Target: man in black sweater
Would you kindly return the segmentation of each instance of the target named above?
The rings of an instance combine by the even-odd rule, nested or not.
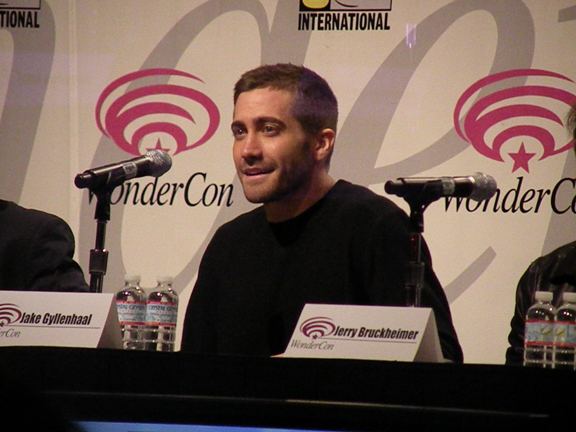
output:
[[[182,351],[227,354],[270,356],[284,352],[304,304],[313,303],[404,306],[405,302],[405,268],[409,259],[409,243],[410,221],[406,214],[391,201],[363,187],[330,177],[329,168],[335,141],[338,117],[337,100],[325,80],[308,68],[287,64],[263,65],[244,74],[234,88],[233,138],[233,158],[246,199],[263,205],[219,227],[206,250],[186,313],[182,343]],[[463,362],[463,354],[454,328],[448,303],[441,286],[433,271],[429,252],[424,243],[425,278],[421,305],[433,308],[445,359]]]

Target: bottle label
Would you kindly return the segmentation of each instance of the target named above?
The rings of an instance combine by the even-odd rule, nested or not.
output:
[[[145,303],[141,302],[137,302],[117,301],[116,304],[118,314],[118,318],[121,325],[144,325],[146,318],[146,307]]]
[[[153,302],[148,302],[146,312],[146,316],[147,324],[149,325],[176,326],[177,320],[177,315],[178,309],[177,305],[169,303]]]
[[[555,328],[556,345],[564,347],[576,347],[576,323],[568,322],[557,322]]]
[[[554,323],[550,321],[536,320],[527,320],[525,326],[525,345],[552,345],[554,341]]]

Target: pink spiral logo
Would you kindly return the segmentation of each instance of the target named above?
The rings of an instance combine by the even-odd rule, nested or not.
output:
[[[481,79],[470,86],[459,99],[455,107],[453,118],[455,129],[459,136],[469,143],[482,155],[496,161],[505,162],[503,155],[504,147],[508,148],[508,155],[513,163],[512,173],[521,168],[529,173],[529,161],[539,154],[539,161],[566,151],[574,146],[574,141],[570,139],[565,127],[564,121],[569,108],[576,100],[574,81],[567,77],[551,71],[532,69],[522,69],[502,72]],[[527,78],[526,85],[519,86],[513,82],[519,78]],[[487,94],[475,101],[471,101],[472,97],[482,90]]]
[[[301,324],[300,329],[301,333],[308,337],[315,339],[327,336],[331,334],[335,331],[336,327],[330,318],[324,317],[314,317],[308,319]]]
[[[0,303],[0,327],[19,321],[22,315],[22,313],[17,305],[9,303]]]
[[[207,142],[214,134],[219,126],[220,116],[217,106],[210,98],[193,87],[204,81],[191,74],[173,69],[148,69],[127,74],[115,80],[104,89],[97,102],[95,111],[97,126],[102,133],[112,139],[118,147],[130,154],[137,155],[143,154],[152,149],[159,149],[171,152],[174,155],[197,147]],[[170,76],[171,83],[153,84],[154,78]],[[131,89],[127,90],[129,84]]]

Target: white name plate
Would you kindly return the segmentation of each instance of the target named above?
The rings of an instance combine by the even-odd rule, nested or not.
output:
[[[296,357],[407,361],[440,362],[445,361],[442,354],[433,311],[429,308],[372,306],[317,304],[307,304],[303,309],[294,332],[285,352],[281,357]]]
[[[122,348],[120,328],[113,294],[91,293],[73,293],[22,291],[0,291],[0,346],[51,346],[109,348]]]

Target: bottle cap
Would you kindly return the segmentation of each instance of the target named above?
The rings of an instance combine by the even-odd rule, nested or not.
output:
[[[137,274],[127,274],[124,276],[124,280],[125,282],[140,283],[141,279],[141,276]]]
[[[562,297],[563,301],[572,303],[576,303],[576,292],[564,292],[562,295]]]
[[[164,283],[172,284],[173,282],[173,277],[171,276],[157,276],[157,282],[160,284],[166,284]]]
[[[553,293],[549,291],[536,291],[535,295],[535,299],[539,301],[546,301],[551,302],[553,298]]]

